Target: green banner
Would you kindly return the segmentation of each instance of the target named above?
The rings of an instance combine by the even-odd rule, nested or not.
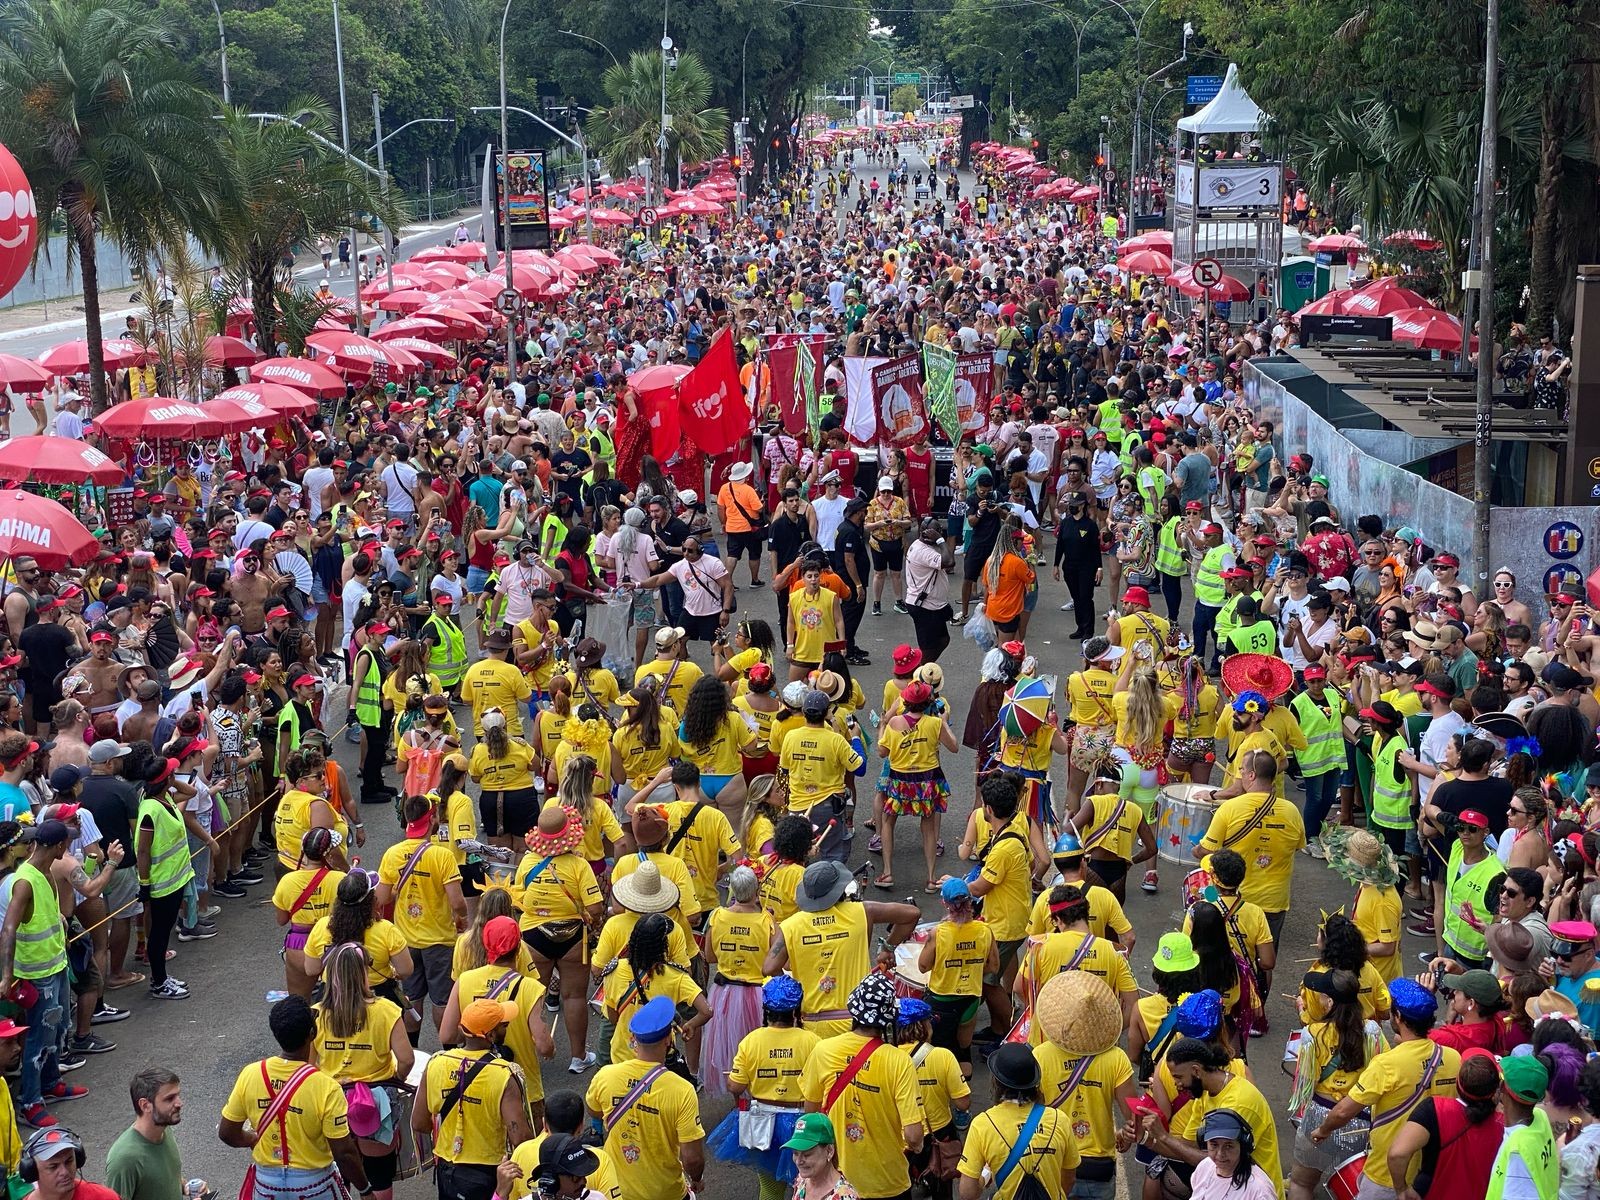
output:
[[[795,385],[803,397],[807,423],[814,445],[819,435],[821,418],[820,398],[816,384],[817,362],[810,337],[803,337],[799,340],[795,379]]]
[[[958,357],[954,351],[946,347],[924,342],[922,346],[925,396],[929,413],[953,444],[960,441],[960,422],[955,392],[955,381]]]

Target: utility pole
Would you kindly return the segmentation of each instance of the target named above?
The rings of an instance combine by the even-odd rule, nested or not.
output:
[[[374,89],[371,94],[372,100],[378,169],[381,177],[381,185],[386,199],[389,191],[389,182],[385,167],[384,146],[384,138],[381,121],[381,104],[378,90]],[[385,255],[387,288],[392,292],[394,288],[393,263],[394,251],[398,249],[398,240],[391,231],[387,240],[390,246],[390,252]]]
[[[333,0],[332,9],[340,108],[342,149],[346,158],[350,159],[350,141],[343,55],[339,0]],[[367,331],[362,315],[360,292],[360,260],[358,234],[352,210],[349,231],[352,256],[355,264],[354,295],[355,330],[362,335]]]
[[[230,84],[227,59],[227,44],[225,27],[218,0],[211,0],[214,13],[216,17],[219,35],[220,55],[220,67],[222,98],[225,106],[231,105]]]
[[[1480,338],[1476,384],[1476,407],[1474,427],[1474,545],[1475,594],[1487,595],[1490,575],[1490,499],[1492,468],[1493,343],[1495,323],[1494,279],[1495,265],[1493,236],[1498,127],[1498,50],[1500,11],[1499,0],[1486,0],[1484,101],[1482,131],[1482,159],[1478,188],[1481,217],[1481,263],[1478,277]]]

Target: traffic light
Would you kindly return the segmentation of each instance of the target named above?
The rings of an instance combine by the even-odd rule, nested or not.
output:
[[[1097,169],[1103,169],[1106,164],[1106,159],[1104,154],[1097,153],[1094,159],[1094,164]]]
[[[742,168],[742,156],[738,154],[734,154],[731,159],[731,167],[734,173],[739,173]]]

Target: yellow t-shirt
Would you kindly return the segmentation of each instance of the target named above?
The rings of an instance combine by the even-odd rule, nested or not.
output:
[[[500,1116],[500,1107],[507,1087],[521,1089],[519,1067],[495,1056],[493,1051],[460,1048],[440,1051],[429,1059],[424,1074],[424,1099],[428,1110],[435,1115],[437,1157],[457,1164],[497,1165],[507,1155],[507,1132]],[[446,1098],[455,1092],[460,1080],[476,1060],[489,1055],[491,1061],[471,1079],[462,1098],[441,1123],[437,1118]]]
[[[691,661],[675,659],[667,660],[657,658],[635,670],[634,686],[641,684],[647,676],[654,676],[666,684],[665,696],[660,698],[677,713],[683,712],[689,693],[704,673],[700,667]],[[658,684],[657,689],[659,696],[660,688]]]
[[[1245,1120],[1254,1134],[1256,1147],[1254,1158],[1271,1179],[1274,1189],[1281,1193],[1283,1182],[1274,1113],[1259,1089],[1251,1082],[1239,1075],[1230,1079],[1216,1095],[1204,1095],[1194,1102],[1197,1122],[1209,1111],[1229,1108]]]
[[[618,957],[625,956],[632,931],[642,916],[625,910],[606,918],[593,954],[593,962],[603,965]],[[674,924],[668,936],[668,957],[671,962],[687,965],[697,952],[680,925]]]
[[[9,1172],[16,1173],[19,1164],[22,1141],[16,1119],[15,1111],[8,1083],[4,1079],[0,1079],[0,1162]]]
[[[596,766],[592,787],[592,794],[609,802],[611,782],[611,761],[613,750],[608,742],[588,754],[595,760]],[[584,752],[570,742],[564,739],[555,743],[550,755],[554,776],[558,781],[564,777],[567,763],[575,756]],[[588,845],[587,824],[585,845]],[[601,857],[597,854],[591,857]]]
[[[343,1083],[360,1082],[374,1083],[394,1079],[396,1066],[391,1047],[391,1033],[401,1014],[399,1006],[384,997],[375,997],[367,1003],[361,1028],[346,1038],[331,1033],[326,1007],[319,1004],[315,1046],[318,1067]]]
[[[1026,936],[1032,899],[1030,855],[1024,833],[1022,838],[1000,836],[985,855],[979,877],[993,886],[984,896],[984,920],[990,925],[996,939],[1002,943],[1021,940]]]
[[[377,986],[385,982],[397,982],[398,978],[391,964],[392,957],[408,947],[405,940],[395,923],[378,917],[364,931],[363,942],[368,958],[368,985]],[[323,958],[331,945],[331,929],[329,919],[325,917],[318,920],[309,933],[304,951],[310,957]]]
[[[288,913],[294,910],[290,917],[290,925],[308,928],[329,914],[335,901],[338,886],[345,877],[345,872],[322,868],[293,870],[282,877],[275,886],[272,898],[273,905],[280,911]],[[320,870],[321,876],[313,889],[312,883]]]
[[[1257,962],[1259,958],[1259,947],[1274,941],[1264,913],[1260,906],[1235,895],[1222,897],[1216,902],[1226,918],[1231,917],[1231,921],[1224,919],[1230,940],[1237,952],[1250,962]],[[1191,918],[1186,914],[1183,929],[1186,934],[1190,931]]]
[[[845,738],[830,727],[806,725],[786,733],[778,750],[780,769],[789,774],[789,808],[791,813],[803,813],[830,796],[844,789],[846,776],[863,765],[863,758]]]
[[[1026,738],[1016,738],[1002,730],[999,746],[999,761],[1003,766],[1032,771],[1048,771],[1051,764],[1056,726],[1053,721],[1047,721]]]
[[[690,1083],[669,1070],[656,1078],[640,1102],[633,1104],[610,1129],[604,1140],[605,1153],[627,1173],[629,1200],[682,1200],[689,1188],[679,1159],[680,1146],[705,1140],[705,1132],[700,1119],[698,1098]],[[613,1111],[654,1066],[647,1061],[632,1059],[600,1068],[585,1094],[586,1107],[603,1119]]]
[[[1351,919],[1367,942],[1394,942],[1395,950],[1388,956],[1368,960],[1378,971],[1385,983],[1391,982],[1399,977],[1403,969],[1400,945],[1403,907],[1398,891],[1392,885],[1381,890],[1370,884],[1362,884],[1358,890]]]
[[[319,1070],[302,1083],[283,1112],[283,1121],[274,1120],[263,1130],[251,1153],[255,1164],[312,1170],[326,1168],[334,1162],[329,1142],[349,1136],[347,1105],[342,1088],[334,1076]],[[221,1112],[226,1120],[254,1125],[289,1079],[305,1064],[274,1056],[247,1064],[240,1072]],[[287,1148],[282,1134],[287,1133]]]
[[[1112,858],[1131,863],[1136,835],[1143,816],[1143,810],[1137,802],[1114,793],[1099,793],[1086,797],[1094,809],[1090,827],[1081,832],[1085,851],[1098,849],[1109,853]]]
[[[381,687],[381,696],[389,701],[394,711],[398,714],[405,710],[407,697],[406,688],[411,679],[418,676],[403,677],[400,671],[391,671],[385,678]],[[437,673],[426,672],[426,681],[424,695],[442,694],[446,691]]]
[[[606,1017],[615,1024],[611,1042],[611,1059],[614,1064],[636,1057],[630,1042],[628,1020],[648,1001],[660,996],[668,996],[680,1010],[690,1006],[702,994],[702,990],[685,969],[671,964],[651,973],[645,981],[637,986],[631,963],[623,957],[603,976],[601,984],[603,1010]]]
[[[1068,969],[1079,970],[1099,977],[1120,997],[1138,991],[1126,959],[1110,942],[1079,931],[1070,930],[1051,934],[1029,950],[1019,972],[1019,977],[1027,981],[1030,993],[1034,995],[1051,978]],[[1043,1042],[1042,1028],[1038,1022],[1033,1022],[1029,1042],[1036,1046]]]
[[[514,629],[521,644],[514,648],[519,652],[537,649],[544,644],[547,633],[559,641],[559,627],[554,620],[547,621],[545,627],[541,629],[530,617],[518,623]],[[556,654],[552,652],[536,665],[526,668],[526,678],[532,691],[548,692],[550,680],[554,677],[557,660]]]
[[[476,959],[485,957],[480,936],[470,928],[458,936],[452,956],[451,979],[458,980],[467,971],[474,969],[474,958],[469,958],[469,948],[473,942],[477,942]],[[520,973],[530,976],[535,974],[531,951],[525,944],[521,944],[517,952],[515,967]]]
[[[683,727],[678,730],[683,757],[699,766],[703,775],[730,776],[739,773],[742,767],[742,752],[753,740],[754,734],[738,712],[727,712],[721,723],[706,742],[698,744],[688,743]]]
[[[904,1150],[904,1128],[922,1124],[916,1073],[908,1054],[898,1046],[882,1045],[873,1051],[835,1102],[829,1113],[836,1131],[841,1171],[860,1193],[870,1196],[896,1196],[910,1188],[910,1180]],[[806,1101],[819,1107],[838,1078],[869,1039],[865,1035],[847,1031],[820,1041],[806,1062],[800,1085]]]
[[[902,689],[912,681],[912,677],[903,677],[892,675],[884,682],[881,698],[881,710],[885,721],[899,709],[899,699]]]
[[[1214,737],[1220,706],[1219,693],[1214,685],[1208,683],[1197,692],[1195,704],[1188,716],[1182,713],[1183,698],[1180,691],[1173,691],[1172,696],[1179,703],[1173,714],[1173,734],[1174,738],[1197,739],[1210,739]]]
[[[762,967],[772,939],[773,921],[765,912],[739,912],[723,907],[715,907],[710,910],[705,944],[716,953],[716,972],[732,980],[759,986],[767,980]]]
[[[764,1027],[752,1031],[741,1040],[728,1073],[729,1079],[745,1086],[753,1098],[767,1103],[800,1104],[804,1099],[801,1088],[803,1070],[820,1040],[814,1033],[799,1027]]]
[[[1113,708],[1116,717],[1115,738],[1117,745],[1130,750],[1146,748],[1136,741],[1134,729],[1129,713],[1130,693],[1116,693],[1112,698]],[[1162,715],[1153,744],[1157,749],[1163,744],[1165,724],[1174,720],[1181,706],[1181,698],[1169,693],[1161,695]]]
[[[973,920],[959,924],[946,920],[938,923],[934,928],[935,959],[928,978],[928,992],[943,997],[978,996],[982,989],[982,978],[990,949],[995,940],[992,928],[985,921]]]
[[[466,670],[461,687],[463,697],[471,704],[474,736],[482,738],[481,716],[489,709],[498,707],[506,714],[509,730],[516,733],[520,723],[520,704],[528,700],[532,694],[529,678],[515,666],[498,659],[485,659],[472,663]]]
[[[1057,1102],[1080,1060],[1049,1044],[1035,1046],[1034,1055],[1040,1066],[1041,1078],[1040,1090],[1046,1102],[1069,1115],[1080,1154],[1087,1158],[1111,1158],[1116,1156],[1116,1135],[1124,1115],[1115,1102],[1115,1093],[1133,1078],[1133,1066],[1127,1054],[1121,1047],[1114,1047],[1094,1057],[1067,1099]]]
[[[434,835],[434,840],[451,851],[456,859],[458,867],[466,862],[467,854],[457,843],[462,840],[475,840],[478,836],[475,801],[467,793],[457,790],[443,804],[443,817]],[[442,801],[436,790],[426,795],[437,807]]]
[[[669,855],[661,851],[647,853],[648,859],[657,865],[663,878],[672,881],[679,889],[679,904],[665,914],[672,918],[687,938],[692,938],[694,931],[691,925],[703,910],[694,882],[684,861],[675,855]],[[643,851],[618,857],[613,867],[612,886],[636,870],[642,860]]]
[[[1149,662],[1160,662],[1166,646],[1170,627],[1169,620],[1150,612],[1142,611],[1119,617],[1117,622],[1115,643],[1125,648],[1126,653],[1135,655],[1137,646],[1143,644],[1149,646]]]
[[[944,724],[942,718],[925,713],[908,729],[901,728],[901,718],[897,717],[883,724],[880,735],[882,745],[888,749],[888,762],[890,770],[897,773],[921,772],[934,770],[940,766],[940,737]]]
[[[676,731],[676,721],[663,717],[658,728],[657,746],[651,748],[643,745],[642,730],[636,726],[624,723],[615,732],[611,743],[614,753],[620,757],[620,768],[627,782],[636,789],[640,788],[658,773],[672,759],[681,754]]]
[[[296,789],[288,789],[280,800],[273,818],[274,839],[280,861],[292,871],[300,866],[303,838],[311,827],[311,805],[323,797]],[[348,845],[349,839],[347,824],[337,809],[333,809],[335,829]]]
[[[533,767],[536,757],[533,748],[520,739],[514,738],[508,743],[506,755],[501,758],[493,758],[486,743],[481,741],[474,747],[467,772],[480,786],[483,793],[523,790],[533,787]]]
[[[540,711],[534,724],[533,741],[537,753],[537,757],[546,761],[551,760],[562,743],[562,736],[570,716],[559,712],[552,708],[547,708]]]
[[[538,1012],[547,990],[535,975],[531,977],[514,966],[487,965],[463,972],[456,984],[459,1007],[463,1010],[476,1000],[491,997],[518,1005],[519,1017],[506,1025],[505,1045],[514,1060],[522,1069],[527,1099],[530,1103],[543,1098],[540,1064],[529,1024],[530,1015]],[[512,977],[506,984],[500,983],[508,974]]]
[[[971,1090],[953,1053],[945,1048],[924,1044],[906,1050],[911,1057],[917,1080],[919,1099],[923,1109],[925,1135],[931,1135],[946,1128],[952,1119],[955,1100],[970,1096]]]
[[[1111,726],[1114,722],[1114,714],[1111,701],[1117,677],[1110,672],[1096,668],[1090,668],[1073,673],[1068,679],[1068,693],[1071,720],[1078,725],[1097,726]]]
[[[678,842],[673,852],[684,864],[694,884],[699,911],[710,911],[718,905],[717,883],[723,857],[731,862],[740,856],[741,848],[728,819],[713,802],[700,807],[689,829]],[[669,841],[676,836],[695,807],[695,802],[680,800],[663,804],[669,831]]]
[[[992,1193],[994,1200],[1013,1200],[1024,1176],[1032,1176],[1043,1186],[1051,1200],[1067,1200],[1060,1176],[1064,1169],[1077,1169],[1081,1158],[1068,1115],[1047,1107],[1019,1162],[999,1189]],[[1006,1164],[1033,1107],[1014,1101],[1006,1101],[984,1110],[975,1116],[968,1131],[958,1171],[964,1177],[981,1180],[992,1177]]]
[[[448,884],[460,884],[460,874],[453,854],[436,843],[428,843],[405,882],[399,883],[401,872],[421,843],[415,839],[407,839],[388,848],[380,861],[379,881],[393,889],[395,923],[410,948],[454,944],[457,932],[446,892]]]
[[[803,585],[794,588],[788,593],[789,628],[794,647],[792,661],[810,664],[820,663],[828,645],[843,640],[843,632],[837,619],[837,594],[827,588],[819,586],[815,595],[809,595]]]
[[[597,792],[582,815],[584,826],[584,836],[577,852],[592,863],[600,861],[608,857],[606,846],[607,841],[614,848],[623,836],[623,829],[610,805],[607,777],[597,774],[596,779]],[[561,802],[557,799],[546,799],[545,807]]]
[[[772,917],[775,925],[779,925],[798,910],[794,898],[804,872],[803,864],[784,862],[771,869],[761,883],[760,898],[763,907]]]
[[[846,900],[820,912],[797,911],[780,924],[789,962],[789,970],[804,988],[801,1015],[805,1026],[825,1038],[849,1030],[848,1016],[815,1019],[815,1014],[844,1010],[849,995],[871,969],[870,927],[863,904]]]
[[[1379,698],[1390,703],[1402,718],[1418,715],[1422,710],[1421,696],[1411,689],[1402,694],[1398,689],[1392,689],[1381,693]]]
[[[532,1195],[532,1185],[539,1173],[538,1164],[540,1146],[547,1135],[542,1133],[517,1146],[511,1156],[512,1161],[521,1168],[522,1174],[512,1194],[502,1200],[528,1200]],[[598,1169],[586,1178],[588,1189],[597,1193],[605,1200],[621,1200],[622,1191],[616,1167],[608,1153],[602,1148],[590,1146],[599,1161]]]
[[[1438,1045],[1427,1039],[1417,1039],[1399,1043],[1370,1061],[1348,1094],[1357,1104],[1370,1107],[1374,1118],[1386,1117],[1399,1106],[1405,1105],[1395,1117],[1373,1125],[1369,1153],[1364,1173],[1374,1183],[1391,1189],[1395,1185],[1387,1163],[1389,1147],[1398,1131],[1418,1104],[1430,1097],[1453,1094],[1461,1057],[1455,1049]],[[1417,1086],[1422,1080],[1425,1067],[1436,1050],[1440,1056],[1429,1087],[1417,1095]]]
[[[1120,904],[1109,890],[1099,885],[1074,884],[1082,891],[1089,905],[1089,930],[1098,937],[1117,941],[1132,928]],[[1030,936],[1041,937],[1052,931],[1049,903],[1050,889],[1045,889],[1035,901],[1030,917],[1028,932]]]
[[[510,887],[513,904],[520,912],[519,927],[524,930],[585,916],[587,908],[602,903],[602,895],[594,872],[587,861],[575,853],[561,854],[544,863],[544,857],[529,852],[524,854],[515,871]],[[542,862],[544,867],[535,874],[535,870]]]
[[[745,756],[758,757],[770,750],[774,721],[782,708],[767,711],[753,706],[748,692],[742,692],[735,696],[732,702],[734,708],[752,730],[752,739],[745,749]],[[744,676],[740,676],[739,682],[742,686],[745,681]]]
[[[1282,798],[1269,798],[1265,793],[1246,793],[1220,803],[1198,848],[1206,854],[1226,847],[1242,855],[1248,868],[1239,894],[1268,913],[1288,911],[1290,903],[1290,885],[1296,853],[1307,843],[1302,819],[1297,807]],[[1263,805],[1271,805],[1263,817]]]
[[[575,707],[585,700],[591,700],[604,710],[614,707],[620,694],[620,687],[613,673],[606,668],[591,668],[585,674],[586,688],[578,683],[576,670],[569,670],[565,676],[573,683],[572,694]]]

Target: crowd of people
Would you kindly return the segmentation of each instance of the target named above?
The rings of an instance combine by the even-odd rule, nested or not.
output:
[[[21,1068],[0,1110],[0,1163],[51,1200],[97,1200],[59,1106],[87,1094],[65,1076],[112,1051],[119,988],[180,1004],[192,995],[168,965],[179,945],[213,941],[267,893],[283,937],[283,996],[270,1009],[274,1052],[240,1070],[218,1125],[259,1200],[388,1196],[431,1158],[441,1200],[568,1196],[682,1200],[717,1162],[753,1172],[762,1200],[1111,1197],[1309,1200],[1336,1175],[1341,1197],[1600,1197],[1600,966],[1594,626],[1581,591],[1531,595],[1503,570],[1476,596],[1452,553],[1382,516],[1341,512],[1327,474],[1240,403],[1243,364],[1292,338],[1284,317],[1204,330],[1156,280],[1112,274],[1118,222],[1024,200],[981,163],[972,194],[875,200],[874,175],[818,155],[714,237],[625,235],[625,264],[531,318],[514,375],[491,344],[405,383],[354,382],[345,401],[227,456],[134,457],[133,519],[97,530],[103,551],[82,570],[7,564],[0,701],[0,1056]],[[933,445],[862,447],[847,434],[846,359],[931,343],[994,354],[993,386],[954,452],[946,505]],[[727,326],[758,401],[747,446],[709,462],[689,441],[664,464],[649,454],[649,413],[628,377],[648,364],[691,362]],[[183,1112],[177,1075],[148,1069],[132,1081],[133,1126],[107,1152],[107,1183],[119,1196],[175,1200],[185,1186],[171,1129]],[[760,358],[763,333],[829,334],[818,427],[786,430]],[[1356,886],[1353,901],[1321,915],[1314,947],[1279,950],[1287,914],[1325,871]],[[863,688],[865,622],[901,637],[880,695]],[[898,824],[917,823],[923,895],[895,901]],[[1135,931],[1128,882],[1181,899],[1181,920]],[[1029,634],[1041,597],[1074,622],[1070,653]],[[975,682],[942,667],[954,633],[980,644]],[[972,802],[951,855],[943,819],[970,778]],[[1256,1081],[1281,1068],[1294,1078],[1287,1112]],[[1271,988],[1290,971],[1294,1017]],[[571,1086],[548,1086],[559,1046]]]

